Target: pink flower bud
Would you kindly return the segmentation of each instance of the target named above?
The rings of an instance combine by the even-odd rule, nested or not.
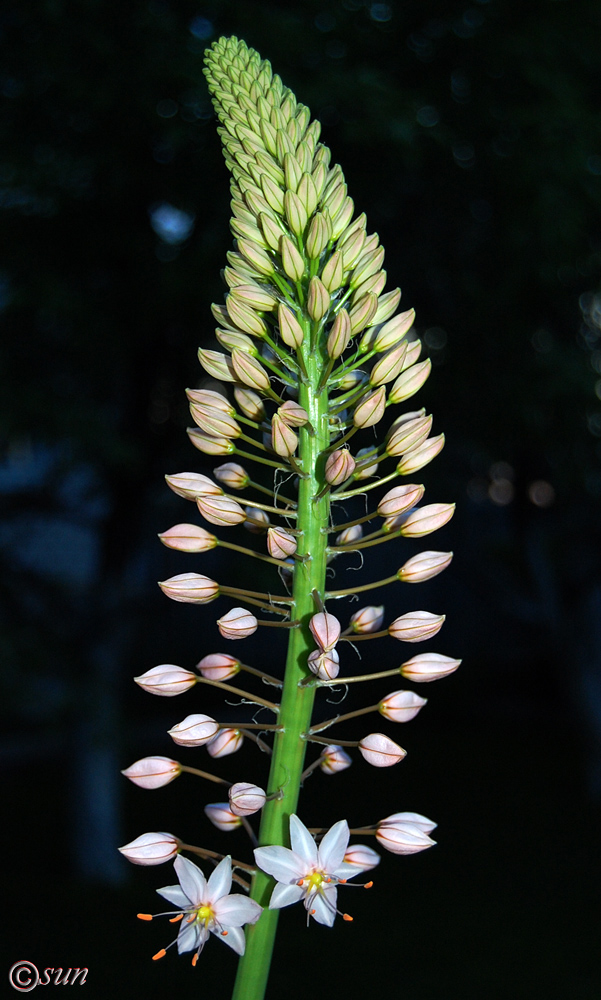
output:
[[[401,290],[398,288],[378,297],[378,308],[371,322],[375,325],[383,323],[392,317],[399,304],[401,296]]]
[[[231,440],[225,437],[216,437],[198,429],[194,428],[187,428],[187,433],[192,445],[205,454],[214,455],[227,455],[232,453],[235,448]]]
[[[407,345],[405,341],[400,344],[391,348],[374,364],[370,374],[369,381],[372,386],[376,386],[385,384],[393,380],[398,376],[402,369],[407,350]]]
[[[387,350],[391,347],[395,346],[407,333],[413,324],[415,317],[415,311],[411,309],[397,315],[381,326],[375,338],[374,345],[374,349],[379,352]]]
[[[378,825],[376,832],[376,837],[381,846],[394,854],[405,855],[416,853],[435,845],[434,841],[418,826],[410,823],[387,823]]]
[[[339,389],[344,392],[359,388],[359,386],[367,382],[367,377],[366,373],[356,369],[344,373],[337,384]]]
[[[424,816],[413,812],[398,812],[381,820],[378,826],[383,827],[401,824],[405,825],[410,824],[416,826],[427,834],[431,833],[436,828],[438,824]]]
[[[258,508],[249,505],[245,507],[245,512],[247,519],[244,523],[244,528],[251,533],[256,534],[264,534],[270,523],[270,517],[266,512]]]
[[[320,612],[312,616],[309,623],[309,627],[316,642],[323,652],[328,652],[334,648],[339,638],[341,630],[341,625],[336,617],[326,612]]]
[[[196,500],[198,496],[209,495],[223,495],[223,490],[218,486],[208,477],[200,474],[192,473],[182,473],[177,475],[165,476],[167,483],[174,492],[185,499]]]
[[[171,697],[182,693],[195,685],[198,679],[197,675],[178,666],[169,664],[163,664],[152,668],[142,675],[134,678],[135,682],[147,692],[157,695]]]
[[[338,676],[339,670],[339,657],[337,652],[334,648],[328,652],[318,649],[309,653],[307,661],[308,668],[321,680],[333,680]]]
[[[418,583],[431,579],[448,567],[453,557],[453,552],[424,551],[410,558],[399,570],[397,574],[400,581],[411,583]]]
[[[421,353],[422,344],[419,339],[415,338],[415,339],[408,341],[407,352],[403,367],[403,372],[413,366],[418,360]]]
[[[404,370],[397,379],[390,390],[389,399],[392,404],[397,404],[413,396],[426,381],[431,371],[431,359],[427,359],[419,364],[412,365]],[[404,359],[407,361],[407,354]]]
[[[158,583],[162,590],[169,598],[178,602],[203,604],[211,602],[219,596],[219,587],[216,582],[205,576],[194,573],[183,573]]]
[[[375,868],[380,862],[380,856],[371,848],[365,845],[359,844],[354,844],[349,846],[343,858],[344,863],[354,865],[357,869],[357,873]]]
[[[214,548],[218,543],[217,537],[202,528],[195,525],[183,523],[174,526],[158,536],[165,546],[179,551],[201,553]]]
[[[362,480],[374,476],[377,472],[379,463],[376,461],[366,464],[361,464],[365,459],[375,455],[374,447],[366,447],[358,451],[356,455],[356,467],[354,475],[355,479]]]
[[[242,825],[242,819],[231,811],[228,803],[213,803],[205,806],[204,811],[208,818],[215,827],[224,832],[228,832]]]
[[[420,445],[404,454],[397,466],[397,472],[401,475],[409,475],[421,469],[431,462],[440,452],[444,446],[445,442],[445,437],[443,433],[434,437],[429,438]]]
[[[226,306],[229,316],[237,328],[252,336],[262,338],[266,332],[266,326],[264,322],[254,309],[250,306],[243,302],[237,297],[235,292],[230,292],[226,299]]]
[[[208,496],[210,497],[197,497],[197,503],[198,509],[205,519],[211,523],[222,526],[229,526],[241,523],[247,519],[243,509],[235,500],[224,497]]]
[[[181,767],[178,762],[163,756],[151,756],[139,760],[121,772],[125,776],[136,785],[142,788],[152,790],[164,786],[178,777],[181,772]]]
[[[258,627],[258,622],[255,616],[245,609],[240,607],[232,608],[226,615],[217,620],[217,626],[222,637],[232,639],[243,639],[254,633]]]
[[[248,816],[257,812],[264,806],[266,799],[266,794],[264,790],[255,784],[244,782],[238,782],[231,786],[228,792],[229,801],[231,810],[235,815],[242,816]]]
[[[280,242],[280,252],[282,259],[282,265],[286,275],[296,282],[300,281],[303,276],[305,267],[303,259],[293,242],[286,236],[282,236]]]
[[[304,331],[293,311],[286,305],[280,303],[278,309],[278,321],[280,334],[281,338],[286,345],[294,349],[298,349],[302,343],[304,338]]]
[[[327,290],[331,293],[339,289],[343,282],[343,259],[342,254],[336,251],[329,258],[322,271],[321,278]]]
[[[176,744],[184,746],[202,746],[211,741],[219,733],[219,724],[212,718],[203,714],[191,714],[167,732]]]
[[[422,485],[408,484],[407,485],[394,487],[383,496],[378,505],[377,511],[380,516],[385,518],[394,517],[404,513],[416,504],[422,497],[424,493],[424,488]]]
[[[431,504],[414,510],[408,515],[401,528],[402,535],[406,537],[421,537],[430,533],[445,525],[453,516],[456,504],[452,504]]]
[[[461,665],[461,660],[455,659],[436,653],[419,654],[402,664],[400,671],[402,676],[415,682],[430,682],[447,676],[455,671]]]
[[[270,390],[270,380],[268,374],[259,361],[254,358],[247,353],[238,349],[234,349],[232,353],[232,363],[236,379],[255,390],[266,391]]]
[[[181,840],[168,833],[145,833],[123,847],[117,848],[128,860],[135,864],[144,865],[156,865],[164,863],[177,855],[181,846]]]
[[[236,675],[240,670],[240,661],[228,654],[216,653],[207,655],[200,660],[196,667],[203,677],[207,679],[217,680],[222,682],[230,679]]]
[[[351,544],[362,538],[363,534],[363,529],[361,525],[355,525],[343,530],[336,538],[336,545],[344,545]]]
[[[329,334],[327,342],[327,352],[330,358],[336,359],[342,355],[348,344],[351,337],[351,327],[348,313],[345,309],[341,309],[337,314]]]
[[[265,410],[263,402],[260,396],[249,388],[234,388],[234,395],[239,408],[245,416],[256,421],[261,421],[265,416]]]
[[[236,285],[230,294],[255,310],[269,312],[277,306],[277,300],[266,288],[254,283],[247,283],[245,284]]]
[[[283,560],[290,556],[294,555],[297,549],[297,542],[295,537],[291,535],[283,529],[278,527],[270,527],[267,532],[267,547],[270,555],[274,558]]]
[[[231,360],[228,356],[223,353],[199,348],[198,353],[198,357],[201,364],[205,371],[214,378],[222,382],[232,382],[236,381],[236,377]]]
[[[306,410],[296,402],[292,400],[288,400],[279,407],[277,411],[280,417],[288,427],[300,427],[305,425],[308,421],[308,415]]]
[[[367,606],[352,615],[349,623],[354,633],[359,634],[369,633],[378,631],[382,625],[384,614],[384,606]]]
[[[317,321],[322,319],[328,311],[330,304],[330,294],[320,279],[316,275],[310,279],[307,303],[307,310],[312,320]]]
[[[215,408],[231,416],[235,416],[235,409],[226,397],[221,393],[211,390],[186,389],[186,396],[190,402]]]
[[[321,752],[320,757],[321,757],[320,768],[324,773],[331,775],[346,769],[351,766],[352,762],[351,757],[342,748],[335,745],[325,746]]]
[[[352,335],[355,336],[368,326],[376,312],[378,301],[377,296],[373,292],[369,292],[361,298],[354,304],[349,313]]]
[[[392,425],[386,445],[386,453],[390,456],[399,456],[422,444],[428,437],[432,424],[432,416],[420,416],[413,419],[404,419]]]
[[[298,445],[298,437],[290,427],[285,422],[280,415],[278,411],[272,416],[271,425],[271,446],[276,453],[283,457],[289,457],[293,455]]]
[[[355,460],[348,449],[343,448],[335,451],[330,454],[326,462],[325,469],[325,479],[331,485],[336,486],[342,484],[352,475],[355,468]]]
[[[424,611],[407,612],[393,621],[388,628],[388,633],[394,638],[406,642],[420,642],[430,638],[437,634],[445,620],[445,615],[437,615]]]
[[[191,403],[190,408],[191,414],[194,421],[203,431],[215,437],[224,437],[229,439],[233,439],[239,437],[241,433],[241,429],[235,419],[220,409],[203,404],[197,404]]]
[[[381,700],[378,706],[379,712],[386,718],[395,722],[407,722],[413,719],[427,702],[427,699],[421,698],[413,692],[400,690],[391,693]]]
[[[236,463],[227,463],[218,467],[213,470],[215,477],[229,489],[243,490],[249,484],[250,478],[244,468]]]
[[[373,426],[379,422],[384,414],[386,403],[386,388],[383,384],[375,391],[366,396],[355,408],[353,416],[353,421],[355,426],[361,428],[369,427]]]
[[[224,757],[234,753],[242,746],[243,740],[243,736],[240,730],[232,728],[226,728],[221,730],[217,736],[207,745],[207,751],[212,758]]]
[[[372,765],[378,767],[385,767],[394,765],[403,759],[406,755],[406,751],[399,746],[393,741],[383,734],[379,733],[375,733],[367,736],[362,739],[359,744],[359,750],[366,761]]]

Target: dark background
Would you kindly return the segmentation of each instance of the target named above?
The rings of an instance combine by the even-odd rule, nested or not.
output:
[[[409,1000],[593,999],[599,996],[599,802],[601,795],[601,585],[599,548],[601,480],[601,247],[600,14],[597,0],[502,2],[315,0],[288,3],[82,0],[6,4],[0,19],[2,113],[0,168],[3,258],[0,271],[2,432],[0,557],[4,803],[5,972],[19,958],[43,967],[89,967],[86,996],[157,997],[196,990],[227,998],[235,970],[235,956],[212,940],[196,970],[173,953],[156,965],[149,957],[170,939],[171,927],[137,923],[134,913],[156,908],[154,888],[173,881],[167,868],[133,868],[115,850],[146,830],[169,830],[189,840],[246,856],[243,834],[219,835],[201,811],[214,794],[188,776],[153,794],[129,786],[118,770],[151,753],[174,754],[166,729],[190,711],[218,709],[219,700],[191,695],[176,703],[148,698],[130,679],[161,661],[187,666],[223,646],[211,611],[168,602],[154,581],[193,568],[229,583],[251,578],[252,569],[212,554],[201,562],[163,550],[155,535],[193,512],[164,486],[164,472],[209,471],[187,441],[184,387],[201,383],[195,350],[214,336],[209,303],[223,299],[219,274],[228,248],[228,181],[202,72],[202,50],[218,35],[236,33],[261,53],[323,124],[323,138],[343,167],[351,196],[385,246],[390,288],[400,283],[435,369],[419,400],[432,409],[448,446],[424,476],[429,502],[457,500],[457,517],[430,545],[457,553],[451,569],[416,592],[375,594],[393,614],[417,606],[448,613],[442,636],[427,648],[464,657],[459,673],[427,690],[429,705],[406,731],[384,721],[347,723],[342,738],[382,728],[409,750],[398,770],[377,772],[360,760],[336,779],[317,774],[308,782],[300,813],[310,825],[328,825],[345,814],[353,826],[405,808],[437,818],[439,847],[411,858],[384,857],[371,892],[344,899],[355,923],[306,931],[299,908],[282,913],[270,997],[394,995]],[[218,772],[244,780],[264,776],[264,760],[252,744]],[[244,645],[244,658],[277,672],[282,647],[255,638]],[[361,580],[376,579],[399,562],[387,545],[366,558]],[[399,663],[393,641],[361,646],[365,663]],[[379,691],[353,691],[353,706],[387,693]],[[338,586],[359,580],[339,562]],[[203,767],[204,750],[185,758]]]

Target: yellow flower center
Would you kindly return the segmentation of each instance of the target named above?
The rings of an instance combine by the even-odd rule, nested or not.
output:
[[[308,879],[309,885],[311,888],[320,889],[321,885],[324,880],[324,876],[318,872],[313,872]]]
[[[207,905],[201,905],[196,912],[196,917],[199,922],[203,922],[206,926],[209,924],[213,916],[212,908]]]

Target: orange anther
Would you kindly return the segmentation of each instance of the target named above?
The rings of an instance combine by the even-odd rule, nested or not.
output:
[[[363,886],[367,889],[373,887],[373,881],[370,881]]]
[[[297,885],[302,886],[304,882],[304,879],[301,879],[297,881]]]
[[[310,911],[311,915],[313,915],[317,912],[315,911],[317,910],[313,909]]]
[[[151,921],[154,917],[150,914],[138,913],[137,916],[138,919],[146,921]]]
[[[221,933],[221,936],[226,936],[228,935],[228,931],[227,930],[223,930]]]
[[[329,877],[328,877],[325,879],[326,883],[331,883],[332,879]]]
[[[166,951],[165,949],[161,949],[161,950],[151,957],[153,961],[158,960],[162,958],[166,955]]]
[[[195,967],[197,963],[198,959],[198,953],[195,953],[192,959],[192,966]]]
[[[186,922],[189,923],[194,921],[195,919],[195,915],[194,913],[187,917],[187,918]]]
[[[345,879],[339,879],[339,883],[342,884],[347,884],[345,883],[349,880]]]
[[[171,923],[175,923],[180,921],[183,917],[183,913],[180,914],[172,918],[170,918],[169,922]]]
[[[342,914],[344,920],[348,922],[352,922],[353,921],[353,917],[346,913]]]

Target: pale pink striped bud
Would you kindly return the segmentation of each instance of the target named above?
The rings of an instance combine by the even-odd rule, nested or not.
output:
[[[176,744],[184,746],[202,746],[211,741],[219,733],[219,724],[212,718],[203,714],[191,714],[167,732]]]
[[[284,421],[277,411],[272,417],[271,424],[271,445],[274,451],[279,455],[283,457],[289,457],[293,455],[298,445],[298,437],[294,432]]]
[[[266,288],[255,283],[235,285],[230,294],[237,300],[239,300],[253,309],[262,312],[269,312],[277,306],[277,300]]]
[[[419,654],[402,664],[400,671],[402,676],[415,682],[428,682],[443,678],[454,672],[461,665],[461,660],[434,653]]]
[[[415,317],[415,311],[411,309],[397,315],[384,324],[379,330],[375,338],[373,346],[375,350],[379,352],[387,350],[391,347],[395,346],[407,333],[413,324]]]
[[[386,403],[386,388],[383,384],[375,391],[366,396],[355,408],[353,415],[353,422],[356,427],[364,428],[373,426],[379,422],[384,414]]]
[[[388,633],[394,638],[406,642],[421,642],[434,636],[439,632],[445,620],[445,615],[437,615],[424,611],[407,612],[393,621],[388,628]]]
[[[427,702],[427,699],[422,698],[412,691],[406,691],[400,690],[389,694],[379,702],[378,711],[386,718],[395,722],[407,722],[413,719]]]
[[[224,491],[207,476],[195,473],[183,473],[175,475],[169,475],[165,476],[166,481],[170,488],[178,495],[186,499],[196,500],[198,496],[207,495],[222,495]]]
[[[308,421],[308,415],[306,410],[296,402],[292,400],[288,400],[278,408],[277,412],[286,425],[290,427],[300,427],[305,425]]]
[[[394,765],[403,759],[406,755],[406,751],[382,733],[373,733],[363,738],[359,744],[359,749],[365,760],[373,766],[380,767],[386,767]]]
[[[243,742],[243,735],[240,730],[232,728],[223,728],[218,734],[207,746],[207,751],[212,758],[224,757],[232,754],[239,750]]]
[[[205,371],[214,378],[222,382],[232,382],[236,381],[236,375],[230,357],[220,352],[206,350],[199,348],[198,353],[198,357],[201,364]]]
[[[218,467],[213,470],[215,477],[229,489],[241,490],[246,488],[250,481],[250,477],[243,467],[236,463],[230,462]]]
[[[204,529],[195,525],[183,523],[174,526],[158,536],[165,546],[175,550],[193,553],[201,553],[212,549],[218,545],[217,537]]]
[[[392,425],[386,444],[386,453],[390,456],[399,456],[421,445],[428,437],[432,424],[432,415],[428,416],[419,416],[413,419],[396,422]]]
[[[210,496],[208,497],[197,497],[197,503],[198,509],[205,519],[211,523],[222,526],[229,526],[241,523],[246,520],[246,515],[243,509],[235,500],[225,497],[220,497]]]
[[[421,341],[416,338],[415,339],[408,341],[407,352],[403,367],[403,371],[407,370],[417,362],[421,353],[422,345]]]
[[[361,525],[354,525],[343,530],[336,538],[336,545],[344,545],[351,544],[362,538],[363,534],[363,529]]]
[[[146,692],[161,696],[172,697],[184,692],[195,685],[198,680],[197,675],[178,666],[170,664],[163,664],[151,668],[142,675],[134,677],[134,681]]]
[[[251,533],[256,534],[264,534],[270,523],[269,515],[264,511],[258,508],[249,505],[244,508],[247,519],[244,523],[244,528]]]
[[[181,840],[168,833],[157,833],[153,832],[141,835],[131,842],[117,849],[130,861],[135,864],[152,866],[164,863],[177,855],[181,847]]]
[[[431,462],[440,452],[444,446],[445,442],[445,437],[443,433],[434,437],[428,439],[420,445],[404,454],[397,466],[397,472],[401,475],[409,475],[421,469]]]
[[[280,335],[284,343],[289,347],[294,349],[298,349],[302,343],[304,338],[304,331],[292,310],[281,302],[278,308],[278,320]]]
[[[453,552],[424,551],[410,558],[398,571],[397,575],[400,581],[411,583],[418,583],[431,579],[448,567],[453,557]]]
[[[192,403],[208,406],[218,409],[231,416],[235,416],[235,409],[225,396],[218,392],[212,390],[198,389],[186,389],[186,393],[188,400]]]
[[[378,297],[378,308],[372,320],[373,325],[382,324],[392,317],[399,304],[401,296],[401,292],[399,287],[385,294]]]
[[[357,369],[348,371],[342,376],[337,384],[338,388],[342,391],[349,391],[357,388],[361,385],[367,382],[367,374],[364,372]]]
[[[320,755],[321,759],[320,768],[326,774],[332,775],[346,769],[351,766],[352,762],[351,757],[342,748],[335,745],[331,745],[323,748]]]
[[[341,625],[336,617],[326,612],[319,612],[312,616],[309,623],[309,627],[314,639],[323,652],[328,652],[334,648],[339,638],[341,630]]]
[[[454,514],[455,504],[433,504],[418,508],[409,513],[401,528],[402,535],[406,537],[421,537],[433,532],[448,523]]]
[[[321,320],[328,311],[330,304],[330,294],[320,279],[316,275],[310,279],[307,301],[307,310],[311,318],[315,321]]]
[[[234,439],[240,436],[241,432],[241,428],[233,417],[219,409],[203,404],[193,404],[190,405],[190,411],[195,423],[206,433],[216,437],[224,437],[230,439]]]
[[[237,296],[235,292],[230,292],[226,299],[226,308],[229,316],[237,328],[252,336],[263,338],[266,332],[266,325],[262,319],[253,308],[241,301]]]
[[[321,680],[333,680],[338,676],[339,670],[339,657],[336,649],[332,649],[326,652],[320,649],[316,649],[309,653],[307,660],[307,664],[310,670]]]
[[[436,844],[417,824],[393,823],[377,824],[376,837],[381,846],[392,853],[400,855],[407,855],[419,852]]]
[[[325,479],[331,485],[336,486],[342,484],[353,474],[355,467],[355,460],[348,449],[342,448],[335,451],[330,454],[326,462],[325,469]]]
[[[367,327],[373,318],[377,309],[378,299],[376,294],[369,292],[360,299],[351,309],[349,313],[352,335],[355,336]]]
[[[232,639],[243,639],[254,633],[258,627],[258,622],[255,616],[243,608],[237,607],[232,609],[225,615],[221,618],[217,620],[217,626],[222,637]]]
[[[322,271],[321,278],[324,285],[330,293],[335,292],[343,284],[343,259],[342,254],[338,252],[334,252],[329,258]]]
[[[374,365],[369,376],[369,381],[372,386],[376,386],[386,384],[396,378],[402,370],[403,364],[407,350],[407,346],[406,342],[402,342],[398,346],[390,348]]]
[[[228,654],[217,653],[213,654],[209,654],[201,659],[195,667],[205,679],[217,680],[222,682],[230,679],[236,675],[240,670],[240,661]]]
[[[345,309],[341,309],[337,314],[329,334],[327,342],[327,352],[330,358],[336,359],[343,354],[348,344],[351,337],[351,327],[348,313]]]
[[[362,480],[374,476],[377,472],[379,463],[376,461],[365,465],[361,464],[364,459],[373,455],[375,457],[376,452],[373,447],[366,447],[358,451],[356,455],[356,468],[354,474],[355,480]]]
[[[228,803],[213,803],[205,806],[204,811],[208,818],[215,827],[223,832],[227,832],[242,826],[242,821],[241,817],[235,815],[231,810]]]
[[[266,799],[266,794],[264,790],[258,786],[254,784],[246,782],[238,782],[231,786],[228,792],[230,807],[232,812],[239,816],[248,816],[257,812],[264,806]]]
[[[251,389],[238,387],[234,389],[234,395],[239,408],[245,416],[256,421],[261,421],[265,416],[265,410],[263,402],[260,396]]]
[[[287,276],[296,282],[300,281],[303,276],[305,268],[303,259],[293,242],[286,236],[282,236],[280,240],[280,252],[282,259],[282,266]]]
[[[382,625],[384,614],[384,606],[368,606],[361,609],[352,615],[349,623],[354,633],[359,634],[369,633],[378,631]]]
[[[232,353],[232,363],[236,379],[253,389],[266,392],[270,389],[270,380],[266,371],[260,363],[260,362],[247,353],[238,349],[234,349]]]
[[[394,517],[404,513],[416,504],[422,497],[424,493],[424,489],[423,485],[407,484],[408,485],[395,487],[386,493],[381,499],[378,505],[377,511],[380,516],[385,518]]]
[[[380,821],[379,827],[390,826],[400,824],[404,825],[409,824],[416,826],[427,834],[431,833],[437,827],[437,823],[420,814],[414,812],[406,811],[393,814]]]
[[[198,429],[194,428],[187,428],[187,433],[191,442],[197,449],[205,454],[214,455],[226,455],[230,454],[235,450],[235,446],[229,438],[223,437],[216,437]]]
[[[362,844],[353,844],[348,847],[343,858],[344,862],[353,866],[357,869],[357,873],[373,869],[380,863],[380,856],[371,848]]]
[[[296,538],[281,528],[277,527],[270,527],[267,532],[267,547],[271,557],[283,560],[290,556],[294,555],[297,549],[297,543]]]
[[[264,275],[271,277],[274,273],[274,266],[268,254],[251,239],[238,238],[237,243],[238,251],[255,270]]]
[[[163,592],[171,599],[179,602],[204,604],[210,602],[219,596],[219,585],[211,579],[203,575],[194,573],[187,573],[174,576],[165,581],[159,581],[159,585]]]
[[[431,371],[431,362],[429,358],[424,361],[411,366],[405,369],[399,376],[390,390],[389,399],[390,403],[397,404],[414,395],[426,381]],[[407,354],[404,359],[407,361]]]
[[[151,756],[139,760],[121,772],[125,776],[133,783],[142,788],[152,790],[164,786],[178,777],[181,772],[181,766],[178,762],[163,756]]]

